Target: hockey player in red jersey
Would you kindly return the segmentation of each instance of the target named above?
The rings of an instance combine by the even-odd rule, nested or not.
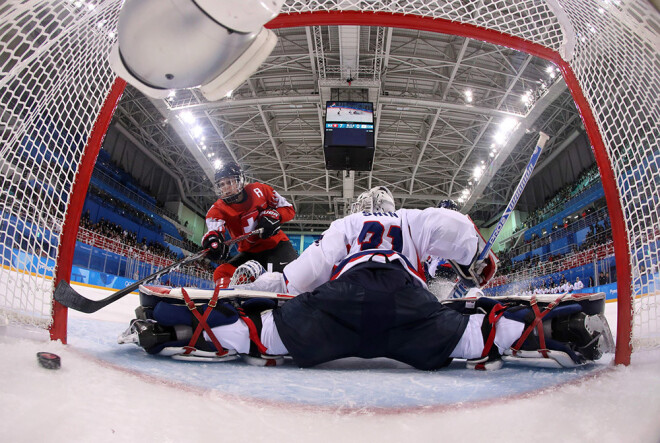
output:
[[[202,247],[211,249],[207,257],[212,260],[226,260],[229,255],[229,249],[223,243],[227,233],[234,238],[260,228],[264,230],[259,236],[255,235],[238,243],[239,253],[217,267],[214,273],[214,282],[221,287],[227,287],[236,268],[249,260],[255,260],[267,269],[270,263],[273,271],[280,271],[290,262],[298,256],[285,233],[281,229],[281,225],[293,219],[295,212],[291,204],[268,185],[260,183],[245,184],[244,173],[238,164],[231,162],[223,165],[215,174],[215,188],[219,198],[208,211],[206,217],[207,232],[202,241]]]

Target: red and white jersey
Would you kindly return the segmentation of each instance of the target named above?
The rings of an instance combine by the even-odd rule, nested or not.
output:
[[[222,199],[218,199],[208,211],[206,217],[206,223],[208,231],[228,232],[232,238],[238,237],[256,229],[258,214],[265,209],[274,209],[280,214],[282,224],[294,218],[295,212],[291,204],[268,185],[260,183],[251,183],[245,186],[246,198],[242,203],[226,204]],[[281,229],[276,235],[262,240],[256,235],[238,243],[238,252],[250,252],[255,253],[274,248],[281,241],[287,241],[288,237]]]
[[[355,265],[370,260],[378,262],[397,261],[425,287],[423,261],[429,256],[437,256],[466,265],[471,262],[477,251],[479,237],[471,220],[466,216],[458,212],[441,208],[429,208],[424,210],[410,209],[401,209],[395,212],[374,213],[364,212],[352,214],[342,219],[334,221],[318,240],[304,251],[299,258],[287,265],[284,270],[288,293],[296,294],[310,291],[322,284],[334,279]]]

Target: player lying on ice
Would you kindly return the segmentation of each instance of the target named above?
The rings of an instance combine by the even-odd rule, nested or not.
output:
[[[496,369],[506,360],[511,359],[557,367],[572,367],[596,360],[612,349],[612,337],[603,314],[603,297],[553,297],[553,303],[538,303],[529,298],[498,300],[484,297],[441,302],[426,289],[420,257],[437,256],[448,259],[460,275],[474,286],[483,286],[496,272],[496,257],[491,254],[482,263],[475,260],[484,243],[469,218],[455,211],[437,208],[421,210],[395,209],[393,198],[387,189],[378,187],[357,199],[361,210],[331,224],[328,230],[296,260],[286,266],[283,273],[264,273],[245,288],[298,295],[283,302],[275,299],[223,299],[223,291],[215,291],[213,299],[197,305],[185,289],[163,290],[163,296],[146,288],[142,291],[137,316],[119,342],[135,342],[151,354],[171,355],[180,359],[230,360],[242,355],[250,364],[275,365],[288,355],[299,367],[308,367],[344,357],[387,357],[424,370],[443,368],[454,358],[467,359],[469,368]],[[185,300],[171,298],[174,292],[181,294]]]

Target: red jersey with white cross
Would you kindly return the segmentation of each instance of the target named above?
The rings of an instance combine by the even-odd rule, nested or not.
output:
[[[256,229],[257,217],[263,209],[275,209],[281,216],[282,224],[294,218],[295,214],[293,206],[270,186],[262,183],[250,183],[245,186],[246,199],[241,203],[226,204],[222,199],[218,199],[208,211],[206,217],[206,223],[208,231],[228,232],[232,238],[238,237]],[[262,240],[257,234],[245,240],[238,243],[238,251],[255,253],[274,248],[279,242],[288,240],[286,234],[280,230],[276,235]]]

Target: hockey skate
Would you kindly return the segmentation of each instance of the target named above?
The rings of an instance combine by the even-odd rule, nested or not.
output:
[[[155,320],[143,319],[132,319],[128,328],[117,338],[118,344],[134,343],[148,351],[159,344],[167,342],[177,338],[176,337],[173,330],[171,331],[159,324]]]
[[[118,344],[127,344],[132,343],[139,344],[138,329],[138,325],[135,323],[140,319],[133,319],[130,323],[128,328],[124,332],[118,336],[117,340]]]

